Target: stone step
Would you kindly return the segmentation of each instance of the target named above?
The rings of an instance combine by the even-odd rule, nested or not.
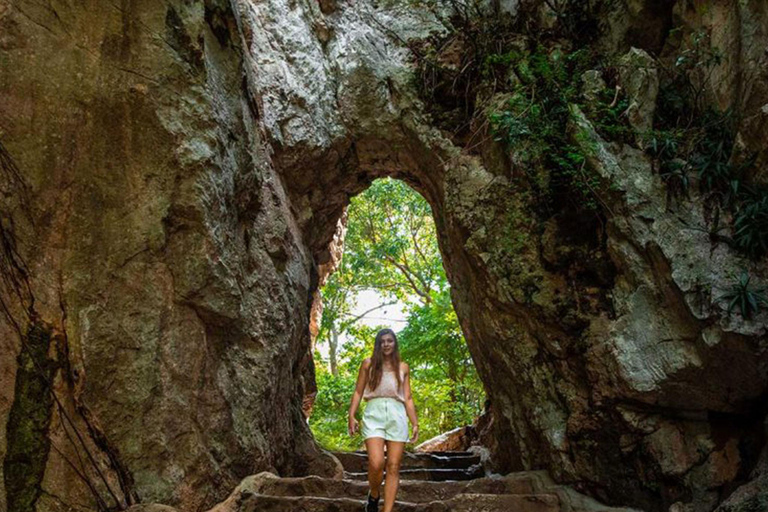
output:
[[[400,480],[397,497],[406,502],[419,503],[451,499],[459,494],[535,494],[543,487],[539,483],[540,479],[536,473],[521,473],[505,476],[485,477],[467,481],[445,481],[441,482],[431,481]],[[259,494],[278,496],[311,496],[329,498],[344,498],[359,499],[366,496],[368,488],[367,482],[360,480],[336,480],[317,476],[297,477],[269,477],[265,474],[251,490]]]
[[[394,511],[399,512],[641,512],[636,510],[608,507],[570,488],[555,484],[545,471],[528,471],[504,475],[496,475],[467,482],[435,482],[401,481]],[[327,479],[315,476],[305,477],[280,477],[268,471],[246,477],[226,500],[213,507],[210,512],[359,512],[363,507],[367,490],[365,482]],[[160,509],[140,507],[130,512],[176,512],[168,507]]]
[[[401,468],[399,472],[401,480],[436,481],[463,481],[475,479],[484,476],[484,471],[481,465],[477,464],[468,468],[462,469],[421,468]],[[354,472],[344,471],[344,479],[361,480],[367,481],[368,477],[367,471]]]
[[[467,468],[480,463],[480,456],[470,452],[434,452],[424,453],[404,452],[400,468],[432,468],[455,469]],[[342,464],[346,471],[355,472],[360,472],[367,471],[367,466],[368,462],[367,453],[363,451],[356,451],[354,452],[332,452]]]
[[[461,494],[447,500],[418,503],[396,500],[394,509],[400,512],[561,512],[560,501],[555,494],[515,495]],[[363,499],[337,498],[327,498],[311,496],[272,496],[257,494],[244,496],[237,506],[237,512],[360,512],[364,504]]]
[[[545,471],[528,471],[480,478],[467,482],[401,481],[394,510],[398,512],[642,512],[638,510],[606,506],[568,487],[555,484]],[[268,471],[244,478],[226,500],[211,508],[208,512],[360,512],[363,508],[368,487],[365,482],[322,478],[317,476],[301,477],[280,477]],[[129,512],[177,512],[174,508],[149,503],[132,506]]]

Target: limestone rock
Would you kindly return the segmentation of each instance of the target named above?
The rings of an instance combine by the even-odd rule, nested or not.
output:
[[[419,452],[446,451],[460,451],[467,450],[470,446],[472,442],[476,437],[473,426],[463,426],[441,434],[425,441],[414,447],[414,451]]]
[[[754,510],[762,510],[768,508],[768,446],[763,448],[756,466],[749,476],[749,481],[735,490],[717,507],[716,512],[748,512]]]
[[[307,377],[314,374],[309,353],[308,307],[313,266],[258,123],[260,104],[242,84],[244,37],[227,2],[139,2],[120,9],[116,5],[43,7],[33,2],[0,5],[0,19],[4,41],[0,78],[3,160],[2,234],[16,241],[15,261],[26,268],[28,298],[4,287],[0,292],[13,310],[30,311],[54,326],[58,370],[54,383],[62,407],[52,407],[47,432],[52,444],[39,471],[39,511],[58,510],[73,504],[96,507],[93,496],[74,471],[85,472],[110,507],[115,505],[105,485],[126,505],[140,499],[196,510],[222,500],[244,476],[265,469],[298,474],[313,472],[339,476],[338,460],[316,447],[301,411]],[[16,400],[14,363],[21,342],[12,324],[0,319],[0,337],[14,345],[2,351],[0,423],[4,426]],[[0,510],[18,510],[19,502],[0,485]],[[89,450],[106,483],[102,483],[84,450]],[[17,171],[16,181],[6,181],[9,161]],[[5,463],[9,480],[19,468]]]
[[[766,510],[768,507],[768,477],[761,476],[740,487],[735,491],[722,503],[717,507],[716,512],[746,512]]]
[[[756,159],[756,178],[764,183],[768,181],[768,148],[764,141],[768,138],[768,125],[760,111],[768,95],[768,54],[766,50],[768,35],[768,4],[758,1],[727,0],[713,3],[706,9],[699,9],[695,5],[683,2],[674,2],[672,9],[672,23],[682,29],[673,37],[667,39],[661,55],[674,55],[684,40],[690,40],[695,33],[705,35],[700,52],[717,51],[722,57],[717,65],[711,68],[701,67],[693,78],[699,83],[707,82],[709,86],[702,89],[711,104],[722,110],[730,109],[742,113],[737,136],[739,146],[745,155],[754,155]]]
[[[11,318],[0,319],[0,339],[11,340],[0,354],[0,425],[45,394],[16,394],[30,379],[17,370],[21,346],[42,329],[50,334],[48,357],[60,406],[41,409],[40,454],[32,466],[39,512],[98,504],[69,463],[87,448],[104,476],[96,488],[107,498],[107,484],[122,504],[163,502],[182,510],[203,510],[223,500],[247,476],[267,471],[283,477],[319,474],[338,482],[340,462],[315,444],[304,418],[308,397],[315,392],[310,320],[318,286],[337,249],[331,247],[348,200],[381,175],[404,179],[432,205],[455,307],[479,374],[489,392],[488,420],[478,430],[495,472],[540,468],[605,502],[661,512],[677,502],[706,512],[756,464],[747,454],[768,387],[765,310],[750,321],[726,312],[716,299],[745,262],[725,244],[712,245],[701,197],[666,205],[664,185],[641,150],[600,140],[587,118],[575,107],[570,125],[573,141],[588,156],[584,171],[598,178],[602,213],[582,217],[565,210],[542,222],[521,155],[505,155],[490,141],[470,150],[455,145],[431,120],[413,86],[413,64],[405,42],[444,34],[443,11],[397,2],[209,1],[51,6],[24,0],[0,4],[0,98],[2,274],[0,293]],[[763,117],[753,116],[768,100],[762,77],[765,3],[733,1],[714,4],[707,19],[675,1],[675,15],[692,28],[713,27],[717,41],[735,40],[712,101],[743,104],[748,114],[740,128],[739,143],[765,161]],[[641,35],[639,22],[657,3],[643,0],[619,1],[623,28],[600,42],[609,52],[626,51],[629,40],[675,45]],[[624,77],[637,102],[634,121],[642,128],[652,122],[653,71],[643,64]],[[22,431],[0,427],[0,453],[19,452]],[[768,283],[765,261],[747,263],[757,285]],[[655,29],[671,22],[671,4],[649,18]],[[0,507],[18,511],[20,500],[1,487]],[[2,466],[4,483],[19,473],[11,457]],[[73,427],[83,434],[83,443],[69,441]],[[524,5],[504,2],[509,12]]]
[[[626,92],[629,99],[629,105],[627,112],[629,123],[641,134],[651,130],[653,123],[653,119],[659,87],[659,78],[654,59],[643,50],[636,48],[631,48],[629,52],[621,58],[619,65],[620,75],[620,81]]]
[[[584,73],[581,78],[582,86],[582,95],[587,106],[594,106],[599,100],[599,94],[606,88],[606,84],[602,77],[600,72],[596,70],[589,70]]]
[[[178,512],[175,508],[159,504],[153,503],[143,504],[134,505],[128,508],[126,512]]]

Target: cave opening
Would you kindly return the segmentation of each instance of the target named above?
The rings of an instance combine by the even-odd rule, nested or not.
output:
[[[443,264],[432,208],[422,195],[403,181],[390,177],[377,179],[366,189],[353,197],[339,220],[339,248],[329,271],[322,279],[312,327],[314,336],[313,353],[317,388],[308,421],[315,438],[323,448],[336,451],[365,450],[361,432],[350,437],[347,430],[347,414],[361,362],[372,355],[376,332],[383,328],[391,328],[396,332],[401,360],[407,362],[411,369],[411,388],[420,424],[419,438],[408,449],[442,449],[447,443],[466,442],[467,432],[483,408],[485,392],[471,356],[451,300],[451,287]],[[454,432],[446,441],[427,441],[445,432]],[[360,418],[367,402],[363,400],[357,413]]]

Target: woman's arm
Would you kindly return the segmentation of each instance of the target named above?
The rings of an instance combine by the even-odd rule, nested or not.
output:
[[[412,426],[412,437],[410,442],[415,442],[418,437],[418,419],[416,410],[411,391],[410,382],[410,370],[407,363],[402,363],[404,367],[405,378],[404,383],[404,394],[406,401],[406,411]]]
[[[350,435],[353,435],[356,428],[356,422],[355,417],[358,407],[363,395],[368,378],[368,369],[370,365],[370,358],[366,358],[363,362],[360,367],[354,393],[353,393],[348,413],[350,419],[348,419]]]

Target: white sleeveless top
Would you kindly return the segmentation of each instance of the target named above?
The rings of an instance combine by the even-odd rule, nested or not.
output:
[[[367,401],[368,399],[383,397],[393,398],[398,400],[405,404],[406,400],[404,395],[405,385],[405,374],[401,371],[402,384],[399,393],[397,387],[398,384],[394,370],[383,370],[381,380],[375,390],[370,390],[369,386],[366,383],[363,399]]]

